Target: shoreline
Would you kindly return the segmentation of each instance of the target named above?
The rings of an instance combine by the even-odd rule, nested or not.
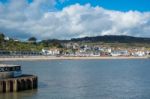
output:
[[[105,59],[148,59],[148,57],[144,56],[146,57],[135,57],[131,56],[127,57],[123,56],[113,57],[108,56],[110,57],[106,56],[107,57],[74,57],[68,56],[70,57],[61,56],[63,57],[49,56],[25,56],[23,57],[9,57],[1,58],[0,56],[0,62],[3,61],[32,61],[47,60],[90,60],[94,59],[92,60],[96,59],[100,60]]]

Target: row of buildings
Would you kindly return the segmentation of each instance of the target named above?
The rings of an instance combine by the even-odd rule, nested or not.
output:
[[[109,47],[94,45],[96,46],[92,45],[91,46],[87,45],[80,45],[76,43],[72,44],[68,43],[70,44],[64,44],[64,49],[53,48],[47,49],[42,49],[42,54],[44,55],[59,56],[86,56],[86,57],[89,56],[138,56],[136,57],[148,56],[150,55],[150,51],[149,51],[144,48],[118,48],[120,47],[116,48]]]
[[[138,47],[140,48],[121,48],[119,47],[115,48],[102,45],[92,45],[92,44],[90,45],[74,43],[64,43],[63,46],[63,48],[50,48],[44,49],[44,48],[40,51],[8,51],[0,50],[0,57],[7,56],[37,56],[41,55],[50,56],[72,56],[87,57],[91,56],[95,57],[104,56],[135,56],[139,57],[148,56],[150,55],[150,50],[146,50],[143,46],[143,48]]]

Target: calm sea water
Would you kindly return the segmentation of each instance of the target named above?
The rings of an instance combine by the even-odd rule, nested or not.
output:
[[[137,60],[139,59],[132,60],[128,60],[122,59],[120,60],[62,60],[40,61],[22,61],[10,62],[6,62],[4,63],[18,64],[22,65],[22,67],[23,73],[32,74],[36,74],[39,78],[39,87],[37,90],[25,91],[17,93],[12,93],[0,94],[0,99],[150,99],[150,61],[149,59],[145,59]]]

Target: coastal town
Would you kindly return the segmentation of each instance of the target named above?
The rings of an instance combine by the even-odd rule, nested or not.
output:
[[[66,43],[68,44],[64,44],[64,48],[67,50],[63,51],[63,50],[57,48],[47,49],[42,49],[41,54],[43,55],[58,56],[70,56],[77,57],[75,56],[80,57],[90,57],[111,56],[109,57],[114,56],[114,57],[119,56],[127,56],[125,57],[132,56],[139,57],[148,56],[150,55],[150,51],[145,49],[144,47],[142,48],[130,48],[126,49],[117,47],[119,48],[117,48],[107,47],[99,45],[93,45],[95,46],[91,45],[92,46],[84,45],[80,45],[77,43]]]
[[[68,56],[73,57],[117,57],[121,56],[128,57],[132,56],[137,57],[143,57],[148,56],[150,55],[150,51],[143,47],[141,48],[119,48],[121,47],[116,48],[110,47],[105,47],[104,45],[100,46],[102,45],[80,45],[77,43],[65,43],[64,45],[63,43],[63,48],[45,48],[44,50],[44,48],[40,51],[10,51],[0,50],[0,57],[9,56],[54,56],[59,57],[61,56],[70,57]]]
[[[107,43],[99,43],[83,42],[79,42],[67,41],[67,42],[55,40],[45,41],[37,42],[37,39],[34,37],[29,38],[27,41],[23,42],[17,39],[13,39],[1,34],[0,37],[0,57],[11,57],[18,56],[16,57],[33,56],[46,56],[65,57],[149,57],[150,55],[150,48],[148,47],[143,46],[145,45],[138,47],[140,46],[125,46],[127,47],[122,46],[123,44],[124,43],[120,43],[120,45],[114,44],[117,46],[112,46],[111,44],[107,45]]]

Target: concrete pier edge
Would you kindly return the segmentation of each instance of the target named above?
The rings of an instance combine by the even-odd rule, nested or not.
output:
[[[22,76],[14,78],[0,79],[0,93],[11,92],[17,92],[25,90],[30,90],[38,88],[38,77],[33,75],[22,75]]]

